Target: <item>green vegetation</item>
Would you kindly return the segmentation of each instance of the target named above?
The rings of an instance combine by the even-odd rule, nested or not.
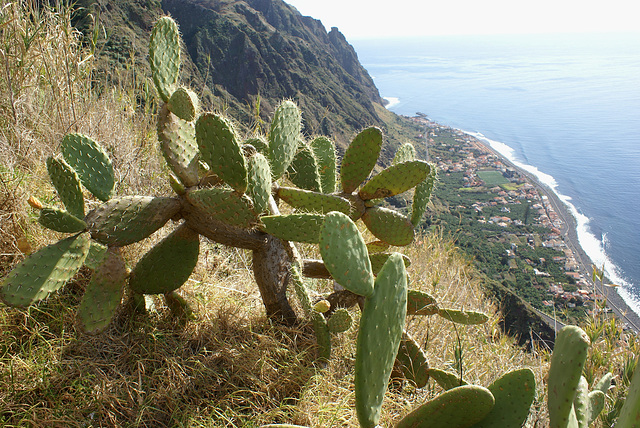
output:
[[[486,187],[490,187],[489,188],[497,186],[507,185],[509,182],[503,175],[500,171],[488,170],[481,170],[476,172],[480,179],[484,181]]]

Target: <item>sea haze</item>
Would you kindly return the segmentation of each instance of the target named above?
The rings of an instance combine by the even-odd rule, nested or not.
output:
[[[622,285],[620,293],[636,313],[640,311],[640,33],[633,34],[456,36],[446,36],[415,39],[357,40],[353,42],[360,60],[372,76],[383,97],[393,101],[389,108],[396,113],[413,116],[417,112],[425,113],[431,119],[481,137],[507,157],[534,173],[566,202],[578,221],[578,236],[585,251],[598,266],[603,266],[611,280]]]

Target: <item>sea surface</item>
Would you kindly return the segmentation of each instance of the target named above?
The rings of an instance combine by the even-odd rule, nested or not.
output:
[[[416,39],[352,40],[361,62],[371,75],[382,96],[391,103],[386,107],[397,113],[412,116],[419,111],[439,123],[463,130],[480,138],[519,166],[533,173],[565,202],[576,218],[578,238],[582,247],[596,265],[604,268],[610,280],[621,287],[617,290],[636,313],[640,313],[640,33],[629,34],[444,36]]]

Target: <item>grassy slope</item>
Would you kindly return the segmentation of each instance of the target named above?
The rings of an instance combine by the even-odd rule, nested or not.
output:
[[[197,306],[198,321],[184,325],[172,319],[161,303],[149,315],[132,317],[123,312],[106,333],[90,338],[75,330],[74,313],[90,274],[85,270],[60,293],[25,311],[0,306],[0,424],[4,426],[193,426],[220,427],[255,426],[269,422],[290,422],[327,427],[357,426],[353,408],[353,369],[355,328],[338,337],[328,369],[314,366],[315,341],[308,325],[294,329],[272,326],[266,321],[257,289],[246,269],[250,261],[244,252],[227,250],[206,242],[197,270],[182,291]],[[69,130],[87,133],[106,144],[115,164],[118,194],[169,194],[164,165],[157,152],[152,118],[136,100],[141,94],[137,86],[122,78],[119,85],[99,96],[91,90],[91,59],[80,49],[64,14],[51,14],[31,20],[15,5],[2,9],[2,41],[8,47],[12,84],[0,73],[0,121],[2,132],[0,136],[0,277],[30,252],[59,238],[39,228],[25,199],[32,194],[49,203],[55,200],[43,166],[45,157],[56,152],[59,139]],[[457,337],[462,340],[462,370],[466,380],[486,385],[509,368],[527,366],[533,369],[540,383],[547,369],[546,355],[526,353],[500,332],[494,315],[488,324],[455,330],[451,324],[435,317],[409,319],[409,329],[425,347],[432,366],[452,368]],[[447,238],[436,235],[422,237],[405,251],[414,261],[409,270],[414,286],[430,291],[448,306],[493,312],[491,305],[482,298],[476,273]],[[605,325],[588,370],[592,377],[611,367],[623,374],[624,362],[633,360],[616,325]],[[418,391],[407,384],[389,391],[385,404],[383,424],[387,427],[414,404],[439,392],[438,386]],[[389,114],[387,134],[413,139],[417,130],[400,126],[403,120]],[[44,22],[38,36],[26,50],[21,36],[32,30],[30,22]],[[126,258],[132,265],[153,242],[127,247]],[[544,425],[544,407],[537,401],[530,424]],[[329,284],[319,280],[314,286],[326,290]]]

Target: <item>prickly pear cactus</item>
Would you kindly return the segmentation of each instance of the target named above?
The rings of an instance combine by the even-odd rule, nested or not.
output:
[[[155,24],[152,31],[149,44],[149,58],[154,82],[162,100],[168,102],[171,96],[175,90],[178,82],[180,67],[180,37],[177,25],[174,20],[169,17],[161,17]]]
[[[63,139],[61,143],[61,150],[64,158],[67,164],[76,171],[83,186],[97,198],[103,201],[109,200],[112,195],[115,183],[113,168],[112,164],[107,154],[100,144],[87,136],[80,134],[67,134]]]

